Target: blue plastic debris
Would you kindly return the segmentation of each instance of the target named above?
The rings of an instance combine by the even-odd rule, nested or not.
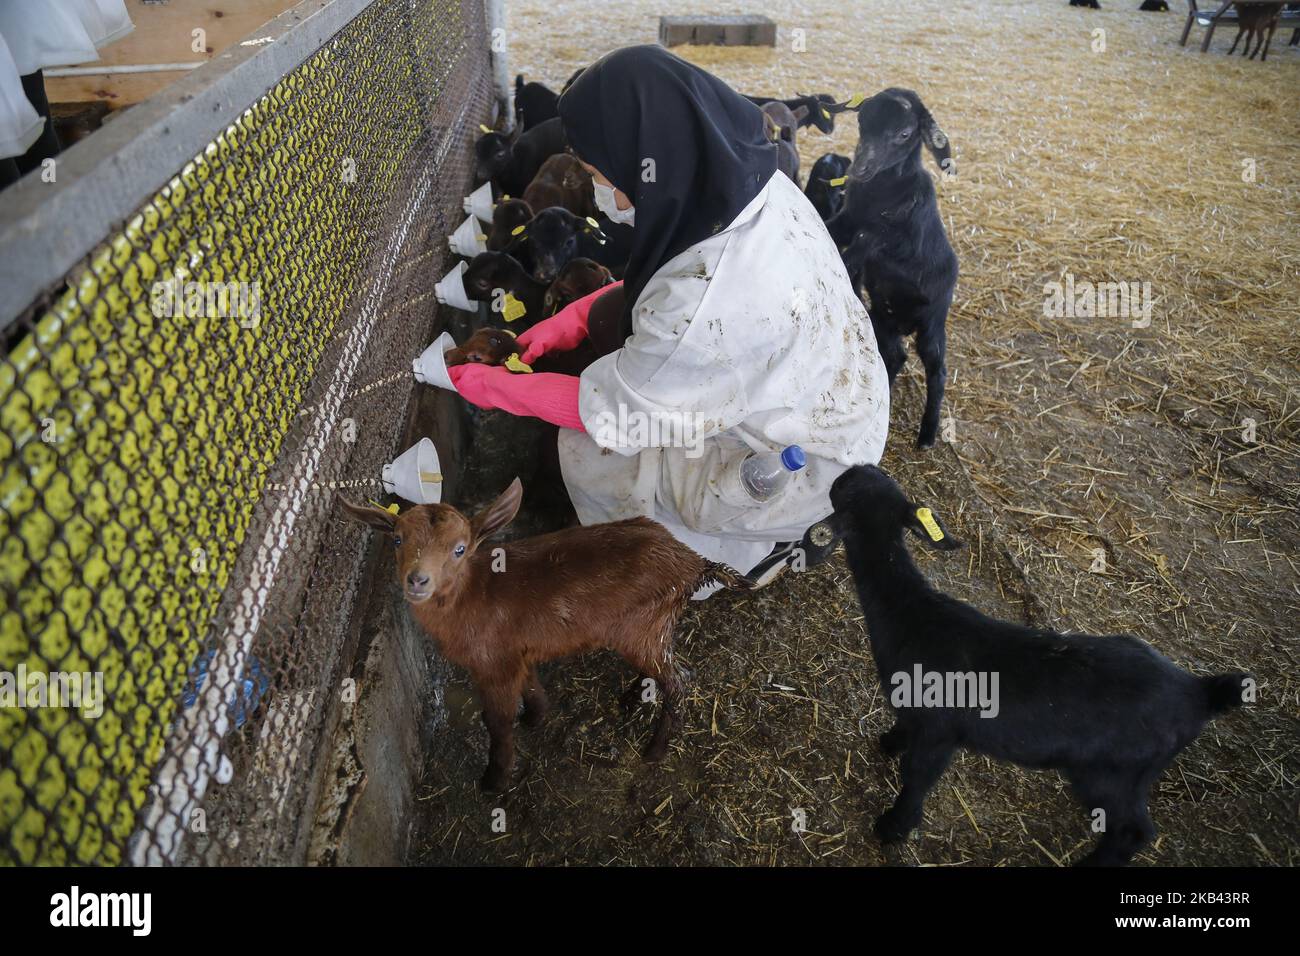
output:
[[[239,682],[237,693],[233,693],[230,702],[230,713],[236,728],[241,728],[269,689],[269,680],[257,659],[250,655],[243,678]],[[187,709],[195,704],[205,682],[210,664],[215,654],[215,650],[209,650],[198,658],[189,672],[189,679],[182,697],[182,706]]]

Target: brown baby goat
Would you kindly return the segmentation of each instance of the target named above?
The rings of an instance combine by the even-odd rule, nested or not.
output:
[[[477,363],[495,366],[503,364],[508,360],[511,354],[521,351],[513,334],[505,329],[489,328],[480,329],[461,345],[444,352],[444,363],[448,367],[469,363]]]
[[[471,519],[447,504],[420,505],[396,515],[376,507],[342,502],[351,515],[395,537],[397,579],[418,623],[435,641],[446,658],[468,670],[478,692],[490,741],[489,763],[480,786],[495,793],[508,788],[514,759],[513,728],[521,696],[524,724],[534,727],[544,719],[549,703],[535,670],[539,663],[600,648],[615,651],[661,690],[662,711],[644,755],[649,762],[663,758],[676,723],[683,682],[673,655],[673,631],[687,601],[697,589],[712,582],[746,590],[750,583],[731,568],[705,560],[648,517],[568,529],[486,548],[482,543],[516,517],[523,490],[517,478],[502,495]]]

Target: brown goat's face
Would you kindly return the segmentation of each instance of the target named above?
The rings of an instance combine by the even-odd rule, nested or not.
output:
[[[395,562],[398,582],[408,603],[416,606],[435,598],[444,599],[452,593],[481,541],[510,523],[517,512],[522,498],[522,486],[516,478],[504,493],[470,520],[453,507],[443,504],[421,505],[396,515],[377,507],[352,503],[342,499],[345,509],[355,518],[392,536],[396,553]]]
[[[444,355],[445,364],[449,367],[469,363],[478,363],[492,365],[502,365],[518,347],[514,337],[508,330],[489,328],[477,330],[463,345],[447,351]]]
[[[455,509],[447,505],[437,504],[417,507],[399,515],[394,526],[395,563],[398,582],[408,603],[418,605],[435,596],[444,596],[450,591],[473,552],[475,543],[470,522]]]
[[[606,267],[589,259],[583,258],[576,258],[569,261],[562,269],[547,291],[544,301],[545,308],[552,313],[575,300],[599,289],[613,281],[612,275]]]

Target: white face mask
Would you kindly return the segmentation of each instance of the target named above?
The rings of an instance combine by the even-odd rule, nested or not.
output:
[[[615,190],[611,187],[593,181],[594,201],[599,210],[613,222],[634,226],[635,206],[630,206],[626,209],[618,209],[615,195]]]

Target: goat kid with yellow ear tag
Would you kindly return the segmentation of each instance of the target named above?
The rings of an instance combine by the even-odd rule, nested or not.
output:
[[[893,478],[873,464],[851,467],[833,483],[830,496],[834,514],[810,528],[809,533],[824,541],[853,537],[861,539],[874,547],[883,546],[891,542],[901,542],[904,527],[933,550],[950,551],[963,547],[962,542],[949,533],[933,510],[910,499]]]

